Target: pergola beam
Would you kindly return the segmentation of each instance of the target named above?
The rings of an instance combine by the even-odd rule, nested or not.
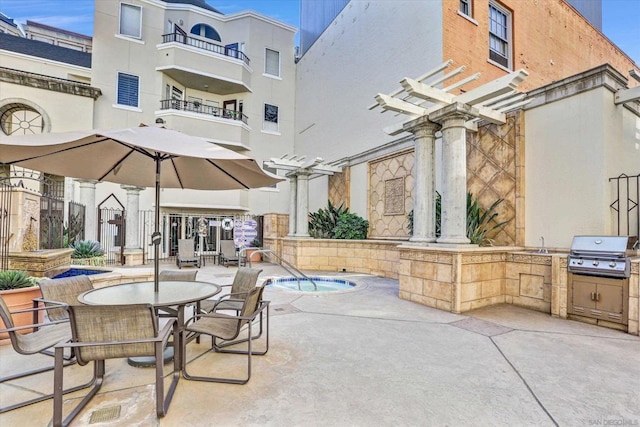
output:
[[[378,94],[375,98],[379,105],[383,108],[387,110],[395,111],[400,113],[413,115],[416,116],[420,116],[424,115],[426,110],[414,104],[397,99],[390,96],[382,94]]]
[[[616,105],[621,104],[632,101],[640,101],[640,86],[635,86],[637,87],[622,90],[618,91],[615,95],[614,101]]]

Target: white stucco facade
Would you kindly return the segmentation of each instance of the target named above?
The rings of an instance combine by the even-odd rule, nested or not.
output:
[[[259,163],[273,157],[293,152],[293,138],[295,78],[294,45],[295,28],[252,12],[223,15],[186,4],[175,4],[152,0],[132,0],[126,3],[141,10],[141,37],[130,37],[119,33],[120,2],[95,2],[94,39],[92,69],[92,84],[101,87],[104,95],[96,104],[95,123],[98,128],[125,127],[162,120],[166,127],[201,137],[253,156]],[[185,210],[204,210],[231,213],[250,212],[254,214],[285,211],[288,204],[288,183],[284,182],[275,188],[225,192],[162,191],[161,206],[183,206]],[[118,104],[117,95],[118,72],[136,76],[139,82],[139,103],[137,107]],[[278,110],[277,129],[263,130],[265,104],[276,106]],[[265,72],[266,49],[279,54],[278,76]],[[213,28],[220,37],[220,41],[193,34],[189,31],[198,24]],[[152,191],[142,191],[140,204],[142,209],[151,208]],[[243,120],[232,120],[222,113],[223,109],[245,115]],[[233,55],[225,46],[236,44],[238,55]],[[176,27],[185,32],[184,38],[176,38]],[[116,188],[114,193],[124,198],[123,191]],[[168,104],[171,99],[178,99],[178,104]],[[204,106],[200,111],[195,105]]]
[[[615,186],[609,179],[624,174],[637,176],[640,163],[640,135],[638,131],[640,120],[637,104],[633,109],[614,104],[614,90],[621,87],[621,80],[615,80],[616,73],[611,72],[605,84],[596,84],[585,90],[576,90],[575,85],[585,76],[577,76],[555,84],[558,91],[564,91],[565,95],[554,99],[553,84],[549,89],[548,101],[543,101],[545,88],[534,92],[540,96],[539,102],[526,109],[525,152],[526,165],[525,182],[526,206],[525,210],[526,242],[528,246],[538,246],[542,235],[548,247],[570,248],[573,235],[588,234],[618,235],[614,213],[609,206],[616,199]]]
[[[406,76],[417,76],[442,62],[442,11],[439,3],[418,1],[354,1],[349,2],[300,60],[297,65],[296,102],[296,152],[312,157],[319,156],[330,162],[365,151],[396,139],[384,133],[383,128],[399,121],[394,114],[367,110],[374,103],[375,93],[388,93],[399,87],[399,81]],[[410,29],[411,35],[406,32],[404,28]]]

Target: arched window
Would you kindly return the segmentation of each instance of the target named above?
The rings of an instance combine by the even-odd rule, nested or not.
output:
[[[196,24],[191,28],[190,33],[196,35],[220,42],[221,38],[218,32],[212,27],[206,24]]]
[[[32,106],[17,102],[11,102],[5,104],[0,107],[0,130],[6,135],[19,135],[44,133],[46,127],[45,118],[43,112]]]

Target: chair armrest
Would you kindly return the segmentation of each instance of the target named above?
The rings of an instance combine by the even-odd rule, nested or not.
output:
[[[175,322],[175,319],[166,324],[156,337],[139,339],[114,341],[100,342],[65,342],[56,344],[53,348],[73,348],[93,346],[121,345],[128,344],[153,343],[161,341],[164,342],[169,336]]]
[[[35,329],[54,325],[64,323],[69,323],[69,319],[64,319],[66,320],[61,320],[44,323],[37,323],[9,328],[0,329],[0,333],[11,332],[29,329]]]

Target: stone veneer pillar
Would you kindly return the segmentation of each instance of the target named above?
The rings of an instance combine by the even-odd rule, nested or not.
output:
[[[296,235],[297,219],[297,189],[298,179],[296,173],[292,173],[287,175],[289,179],[290,187],[289,193],[290,197],[289,206],[289,231],[288,236],[291,237]]]
[[[310,171],[304,170],[297,170],[297,192],[296,215],[296,230],[295,237],[310,237],[308,230],[309,198],[309,181]]]
[[[96,183],[99,181],[93,180],[85,180],[75,179],[79,184],[79,195],[81,204],[85,205],[85,240],[97,240],[97,231],[98,227],[97,220],[96,191]]]
[[[441,129],[439,125],[430,121],[425,116],[404,124],[403,129],[413,134],[415,146],[414,157],[414,174],[415,178],[413,218],[413,233],[410,241],[416,243],[428,243],[436,241],[435,189],[435,132]]]
[[[443,188],[441,218],[441,236],[437,239],[437,243],[460,244],[467,244],[471,242],[466,235],[466,208],[467,188],[466,165],[466,133],[465,122],[478,116],[478,110],[468,105],[460,103],[455,103],[429,114],[429,120],[442,124]]]

